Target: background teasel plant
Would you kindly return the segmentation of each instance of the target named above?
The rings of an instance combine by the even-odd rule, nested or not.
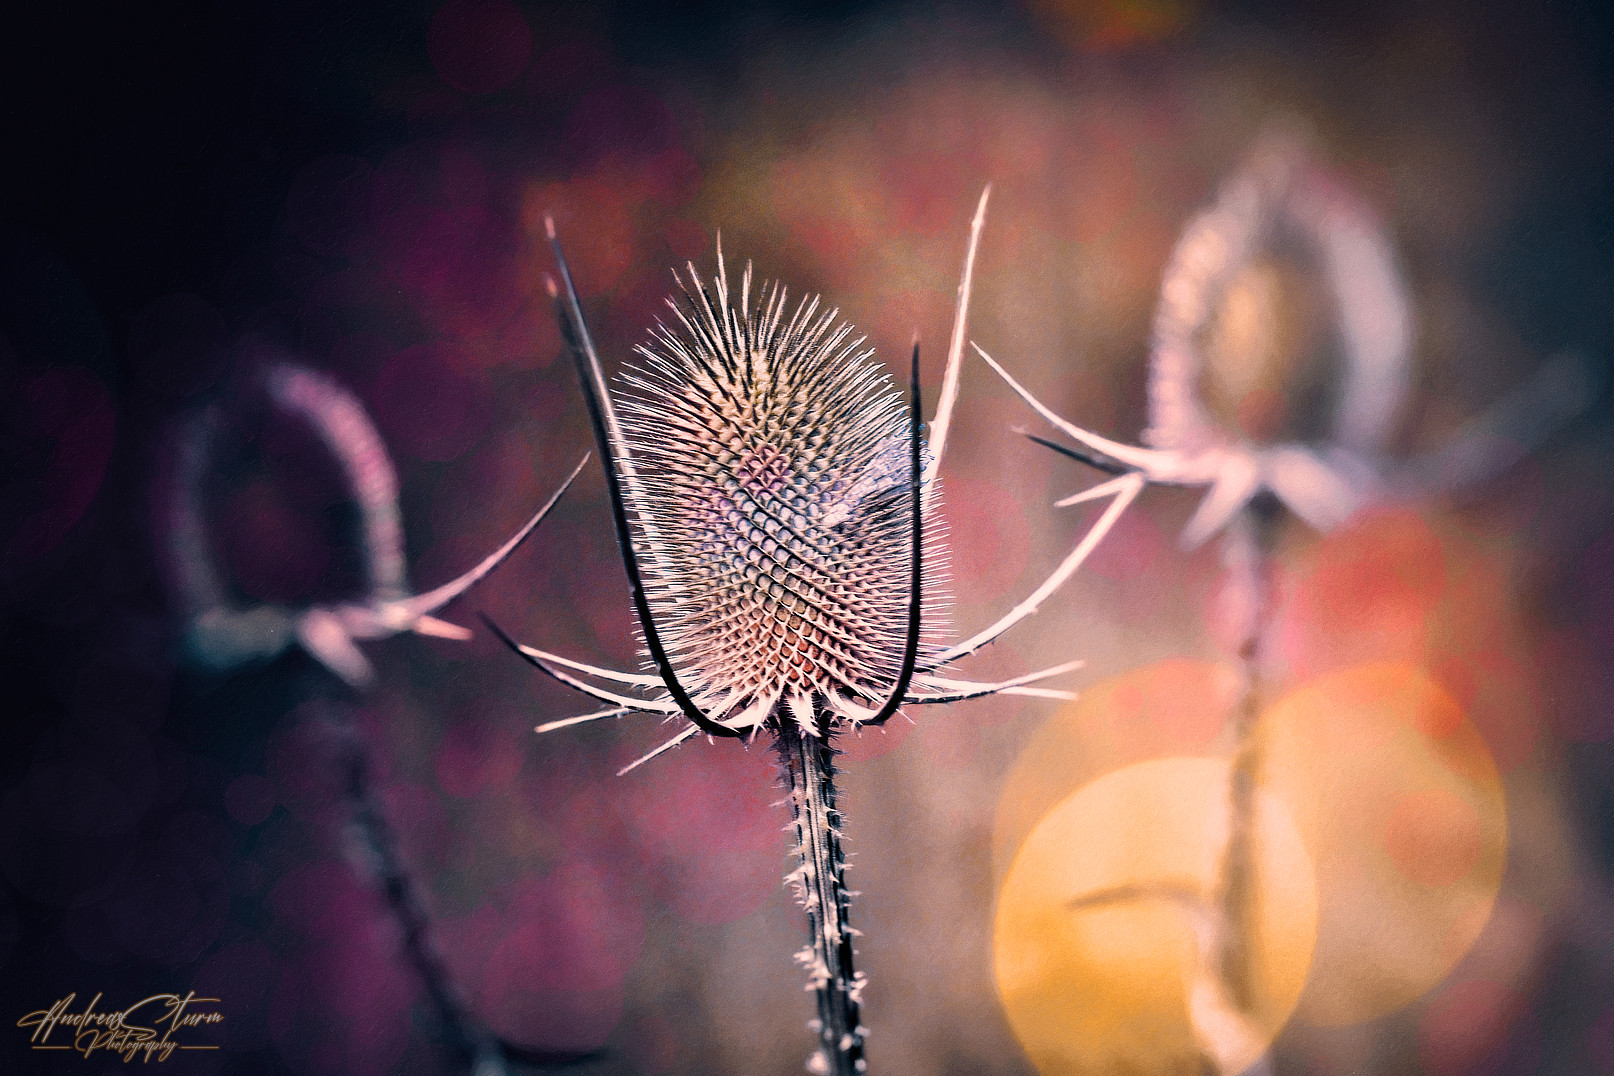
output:
[[[409,593],[397,477],[385,445],[359,400],[325,373],[284,361],[264,370],[258,381],[272,409],[306,424],[339,469],[358,514],[357,543],[367,591],[356,600],[294,609],[274,604],[239,606],[215,560],[206,493],[225,440],[226,408],[216,402],[192,414],[177,428],[174,472],[166,500],[169,569],[186,622],[181,643],[187,663],[209,673],[224,673],[273,659],[297,645],[323,669],[294,668],[286,674],[296,685],[292,706],[308,701],[318,740],[328,753],[347,813],[347,857],[381,894],[437,1021],[443,1045],[461,1070],[480,1076],[501,1076],[508,1058],[537,1064],[570,1059],[498,1039],[474,1018],[435,941],[423,889],[406,862],[373,778],[378,766],[354,716],[353,693],[374,683],[372,667],[355,643],[407,632],[461,641],[471,638],[470,631],[434,615],[492,572],[529,537],[560,500],[587,461],[586,454],[536,513],[506,542],[469,571],[423,594]]]
[[[1274,1005],[1258,960],[1261,744],[1257,726],[1269,705],[1264,683],[1275,616],[1278,537],[1287,512],[1323,533],[1336,529],[1373,503],[1445,494],[1495,477],[1586,407],[1598,386],[1587,361],[1572,352],[1556,356],[1530,381],[1466,427],[1450,444],[1402,464],[1386,461],[1387,449],[1412,383],[1413,312],[1410,294],[1386,228],[1364,203],[1314,161],[1304,139],[1291,130],[1269,128],[1221,185],[1216,200],[1184,227],[1164,273],[1154,320],[1149,371],[1149,425],[1141,446],[1123,445],[1076,426],[1050,410],[977,345],[976,350],[1017,395],[1075,442],[1074,447],[1027,434],[1034,441],[1117,477],[1057,503],[1077,504],[1124,482],[1205,489],[1180,539],[1185,550],[1221,534],[1224,583],[1221,613],[1239,667],[1221,842],[1211,893],[1175,881],[1102,889],[1070,901],[1071,912],[1158,899],[1179,907],[1193,926],[1196,954],[1185,992],[1194,1038],[1208,1065],[1224,1076],[1269,1074]]]
[[[1046,582],[999,622],[954,647],[935,642],[944,559],[936,525],[936,475],[956,394],[973,264],[988,197],[983,193],[973,224],[929,457],[921,433],[918,342],[912,353],[910,411],[849,325],[805,298],[788,315],[785,289],[766,285],[753,304],[750,267],[733,296],[722,256],[710,287],[690,268],[673,326],[660,325],[622,380],[629,395],[619,420],[552,225],[548,226],[563,284],[554,291],[595,428],[625,568],[655,676],[592,667],[501,637],[536,666],[612,708],[539,726],[539,732],[634,711],[688,718],[689,725],[627,770],[703,732],[714,738],[772,737],[790,793],[799,863],[789,875],[808,914],[810,942],[797,956],[818,999],[818,1044],[808,1070],[842,1076],[866,1071],[860,1007],[864,976],[856,970],[834,766],[835,736],[886,723],[904,704],[940,703],[1001,693],[1068,699],[1071,693],[1027,686],[1079,666],[1075,661],[993,684],[939,676],[942,666],[981,647],[1027,616],[1079,566],[1131,499],[1120,494]],[[663,695],[636,697],[596,686],[575,673]]]
[[[1197,1043],[1215,1072],[1233,1076],[1266,1052],[1261,985],[1255,963],[1257,718],[1262,708],[1263,641],[1272,610],[1271,559],[1281,505],[1319,529],[1332,529],[1356,512],[1377,487],[1365,459],[1377,458],[1406,393],[1411,329],[1409,302],[1388,239],[1366,208],[1321,179],[1292,135],[1270,132],[1223,183],[1217,201],[1185,226],[1164,274],[1153,327],[1146,448],[1121,445],[1070,426],[1042,405],[984,351],[978,352],[1019,395],[1078,442],[1076,449],[1039,439],[1045,445],[1130,481],[1207,488],[1180,541],[1188,550],[1225,531],[1223,558],[1240,681],[1225,807],[1227,824],[1212,894],[1166,885],[1087,895],[1071,909],[1157,896],[1181,904],[1196,925],[1196,957],[1187,1010]],[[1306,396],[1331,396],[1332,415],[1316,430]],[[1278,414],[1255,416],[1239,400],[1279,399]],[[1327,309],[1307,320],[1297,284],[1321,293],[1309,305]],[[1316,390],[1334,367],[1340,374],[1332,393]],[[1091,490],[1059,503],[1080,502]]]

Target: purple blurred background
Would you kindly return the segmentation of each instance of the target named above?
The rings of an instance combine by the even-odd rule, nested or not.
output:
[[[218,556],[242,603],[331,601],[354,594],[363,575],[340,475],[306,431],[268,412],[249,389],[256,371],[287,358],[330,372],[364,401],[398,465],[410,580],[423,590],[465,571],[527,519],[592,441],[543,288],[542,215],[553,211],[603,352],[619,362],[645,334],[686,258],[710,271],[715,243],[798,293],[823,291],[890,361],[921,330],[927,386],[936,385],[970,213],[983,183],[993,182],[971,334],[1073,421],[1130,442],[1142,427],[1148,334],[1159,278],[1178,231],[1273,117],[1305,123],[1326,163],[1387,222],[1417,305],[1415,390],[1395,450],[1431,449],[1562,348],[1604,365],[1614,343],[1614,27],[1599,3],[1200,3],[1195,0],[1023,0],[1018,4],[521,5],[502,0],[415,4],[39,7],[0,15],[0,641],[8,715],[0,758],[0,1027],[71,992],[117,999],[188,987],[224,998],[223,1051],[166,1062],[185,1072],[355,1074],[448,1072],[420,988],[380,897],[354,867],[322,708],[351,706],[374,755],[376,782],[472,1014],[502,1035],[549,1051],[604,1049],[573,1072],[641,1074],[800,1072],[810,1005],[791,960],[803,927],[783,887],[786,812],[765,751],[699,740],[622,779],[613,772],[667,735],[648,717],[533,735],[534,724],[589,709],[479,632],[470,644],[405,637],[365,644],[378,683],[353,702],[300,652],[225,676],[181,667],[162,510],[177,424],[197,404],[224,400],[230,433],[207,491]],[[1279,677],[1286,686],[1364,661],[1401,660],[1432,670],[1483,734],[1508,789],[1512,842],[1491,964],[1458,972],[1411,1007],[1349,1030],[1290,1028],[1276,1043],[1277,1073],[1614,1073],[1614,450],[1607,405],[1576,421],[1501,480],[1461,501],[1388,511],[1325,543],[1297,528],[1285,540]],[[850,745],[845,790],[876,1072],[1029,1073],[990,982],[991,905],[1005,867],[993,823],[1011,766],[1056,704],[1008,698],[924,710]],[[1086,656],[1078,687],[1179,658],[1222,660],[1215,553],[1174,550],[1193,498],[1150,493],[1046,612],[966,667],[985,680]],[[972,361],[945,470],[960,631],[986,625],[1047,573],[1084,524],[1047,506],[1084,476],[1011,432],[1033,417]],[[591,466],[532,541],[445,616],[462,624],[484,609],[516,637],[592,662],[630,668],[636,644],[598,468]],[[1205,748],[1192,728],[1092,750],[1073,770]],[[0,1070],[109,1072],[118,1062],[43,1055],[0,1030]]]

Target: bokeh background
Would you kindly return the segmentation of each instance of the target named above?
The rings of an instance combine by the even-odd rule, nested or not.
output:
[[[935,386],[970,216],[983,183],[995,185],[978,267],[972,335],[1071,420],[1128,441],[1142,429],[1148,332],[1161,272],[1179,230],[1273,119],[1306,129],[1322,161],[1386,222],[1417,306],[1414,389],[1397,427],[1398,456],[1433,448],[1563,348],[1604,366],[1614,342],[1614,26],[1599,3],[1203,3],[1192,0],[1029,0],[1008,4],[522,5],[503,0],[417,3],[50,6],[6,13],[0,35],[0,644],[6,716],[0,762],[0,1027],[71,992],[117,999],[188,987],[224,998],[223,1051],[166,1062],[187,1072],[381,1074],[449,1071],[393,922],[351,854],[322,709],[351,707],[371,747],[380,793],[427,896],[446,961],[479,1020],[544,1051],[602,1051],[572,1072],[665,1074],[800,1072],[811,1005],[796,965],[802,918],[783,888],[786,816],[766,751],[698,740],[623,779],[613,772],[668,734],[647,717],[534,735],[534,724],[589,708],[479,632],[465,645],[405,637],[367,645],[377,686],[349,697],[300,654],[225,675],[182,668],[162,501],[178,422],[202,402],[224,401],[233,433],[206,493],[218,556],[243,603],[335,600],[360,579],[342,482],[305,432],[268,414],[250,391],[254,371],[288,358],[329,372],[363,399],[397,462],[411,580],[429,588],[472,565],[519,526],[591,442],[543,288],[542,214],[553,211],[604,352],[618,363],[644,336],[685,259],[710,272],[715,244],[800,293],[823,291],[889,360],[920,330]],[[1343,796],[1292,808],[1315,861],[1320,914],[1312,983],[1272,1050],[1278,1073],[1614,1073],[1614,428],[1604,400],[1518,466],[1463,498],[1378,508],[1334,536],[1282,530],[1269,688],[1290,783]],[[1151,490],[1061,596],[965,669],[984,679],[1084,656],[1075,705],[1007,698],[923,710],[848,745],[844,795],[876,1072],[1032,1073],[992,981],[994,902],[1022,840],[1054,806],[1099,777],[1154,760],[1225,755],[1230,668],[1215,549],[1176,550],[1192,496]],[[1012,432],[1035,418],[972,360],[944,473],[960,632],[984,626],[1043,578],[1092,517],[1049,505],[1093,477]],[[518,637],[601,665],[631,666],[636,647],[598,470],[591,467],[531,543],[448,616],[487,611]],[[17,1028],[0,1036],[5,1072],[109,1071],[121,1063],[36,1054]],[[1391,986],[1338,987],[1315,976],[1405,959]],[[1457,769],[1491,792],[1466,814],[1433,785]],[[1505,858],[1486,818],[1505,812]]]

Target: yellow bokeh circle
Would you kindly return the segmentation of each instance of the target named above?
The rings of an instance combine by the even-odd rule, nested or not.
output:
[[[1142,762],[1111,773],[1068,796],[1043,817],[1020,847],[1000,889],[994,932],[994,975],[1009,1021],[1028,1056],[1045,1076],[1125,1072],[1200,1073],[1204,1065],[1207,1015],[1201,1002],[1215,958],[1209,951],[1206,924],[1216,917],[1218,876],[1229,825],[1229,765],[1220,759],[1170,758]],[[1252,993],[1244,1039],[1219,1061],[1227,1072],[1252,1063],[1292,1010],[1304,986],[1315,937],[1318,907],[1313,870],[1297,829],[1278,799],[1258,792],[1255,815],[1253,908],[1247,919]]]

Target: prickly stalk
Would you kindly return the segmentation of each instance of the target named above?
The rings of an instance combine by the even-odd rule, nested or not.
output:
[[[854,931],[848,923],[849,893],[845,885],[845,861],[841,843],[841,817],[836,807],[834,749],[826,735],[817,735],[793,722],[781,722],[776,741],[790,793],[799,862],[787,879],[793,881],[808,918],[809,941],[796,957],[808,973],[808,989],[816,991],[818,1016],[812,1025],[819,1038],[818,1048],[808,1061],[807,1070],[820,1076],[857,1076],[867,1071],[860,1007],[864,977],[854,969]],[[820,728],[828,726],[820,714]]]

